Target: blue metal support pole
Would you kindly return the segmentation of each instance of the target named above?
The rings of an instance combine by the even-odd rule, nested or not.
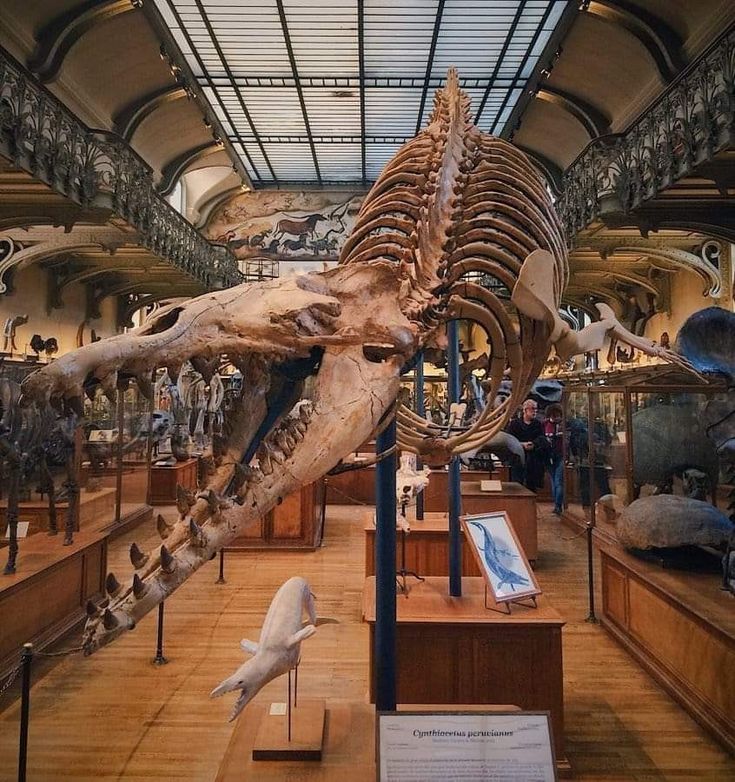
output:
[[[425,414],[424,383],[424,363],[423,350],[418,355],[416,365],[414,371],[414,387],[415,409],[416,414],[423,418]],[[424,520],[424,493],[420,492],[417,496],[416,515],[417,520]],[[417,470],[421,470],[423,466],[421,458],[417,456]]]
[[[462,595],[461,572],[461,535],[459,518],[461,514],[460,477],[460,459],[456,456],[451,459],[449,466],[448,486],[449,490],[449,591],[451,596],[458,597]],[[447,325],[448,349],[447,355],[448,395],[450,403],[459,402],[461,392],[459,366],[460,362],[459,345],[458,320],[451,320]]]
[[[376,613],[373,654],[375,677],[376,711],[394,711],[396,706],[396,573],[396,455],[394,453],[378,463],[376,469],[376,510],[375,565]],[[377,438],[376,453],[382,453],[392,448],[396,442],[396,424],[394,419]]]

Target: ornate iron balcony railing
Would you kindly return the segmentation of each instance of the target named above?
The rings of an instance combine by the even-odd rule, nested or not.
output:
[[[612,212],[627,214],[712,158],[732,142],[735,113],[735,30],[729,29],[682,74],[643,115],[622,134],[610,135],[593,140],[563,175],[562,193],[556,205],[565,225],[569,240],[603,213]]]
[[[87,127],[5,51],[0,47],[0,152],[18,167],[83,207],[93,206],[110,209],[135,229],[143,246],[195,279],[206,289],[232,286],[243,281],[236,258],[226,247],[211,244],[155,190],[151,168],[120,138],[109,132],[92,130]]]

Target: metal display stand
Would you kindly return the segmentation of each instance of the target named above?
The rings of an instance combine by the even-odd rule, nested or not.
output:
[[[419,576],[417,572],[410,570],[406,568],[406,538],[408,533],[405,529],[401,529],[401,563],[400,567],[396,572],[396,577],[399,588],[404,596],[408,597],[408,591],[406,582],[406,578],[409,576],[414,578],[421,582],[425,580],[423,577]],[[404,519],[406,518],[406,503],[402,503],[401,508],[401,514]]]

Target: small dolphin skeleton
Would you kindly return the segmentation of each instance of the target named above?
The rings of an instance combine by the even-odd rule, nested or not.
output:
[[[242,690],[229,717],[231,722],[267,683],[297,666],[300,660],[300,643],[316,632],[317,619],[313,596],[306,580],[300,577],[292,577],[278,589],[269,607],[261,630],[259,643],[244,638],[240,643],[242,650],[253,656],[239,667],[236,672],[219,684],[211,693],[212,698],[237,690]],[[304,626],[303,617],[305,611],[310,622]]]
[[[477,522],[471,521],[471,525],[482,531],[483,535],[483,546],[481,550],[488,568],[499,581],[498,586],[500,588],[507,583],[511,590],[515,591],[515,586],[526,586],[530,583],[526,577],[509,569],[500,562],[500,555],[507,555],[514,556],[509,551],[498,549],[496,542],[485,526]]]

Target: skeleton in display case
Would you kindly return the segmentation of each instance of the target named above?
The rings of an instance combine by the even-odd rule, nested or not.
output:
[[[366,440],[393,411],[403,367],[436,337],[437,330],[452,318],[477,322],[487,332],[490,351],[489,398],[494,398],[506,371],[513,383],[511,395],[497,407],[488,406],[466,430],[450,434],[404,407],[397,410],[398,439],[402,449],[420,454],[425,464],[445,464],[453,454],[473,450],[501,431],[543,367],[553,344],[564,356],[597,345],[609,331],[638,348],[683,363],[681,359],[624,330],[611,315],[575,334],[557,313],[568,276],[567,249],[561,226],[541,177],[523,153],[504,140],[487,135],[472,124],[469,97],[460,91],[456,72],[450,70],[445,88],[437,92],[429,126],[394,155],[365,199],[336,269],[235,286],[160,309],[139,329],[86,346],[62,357],[25,380],[24,397],[41,402],[60,396],[71,409],[88,385],[114,385],[120,377],[147,377],[160,365],[176,376],[185,361],[217,367],[223,354],[244,376],[238,405],[232,410],[208,488],[219,500],[197,499],[188,517],[174,525],[164,544],[132,562],[135,572],[123,587],[114,579],[109,605],[89,618],[82,642],[88,654],[119,635],[167,597],[216,552],[300,486],[317,480]],[[503,301],[488,289],[462,278],[469,271],[490,275],[513,293],[517,324]]]

